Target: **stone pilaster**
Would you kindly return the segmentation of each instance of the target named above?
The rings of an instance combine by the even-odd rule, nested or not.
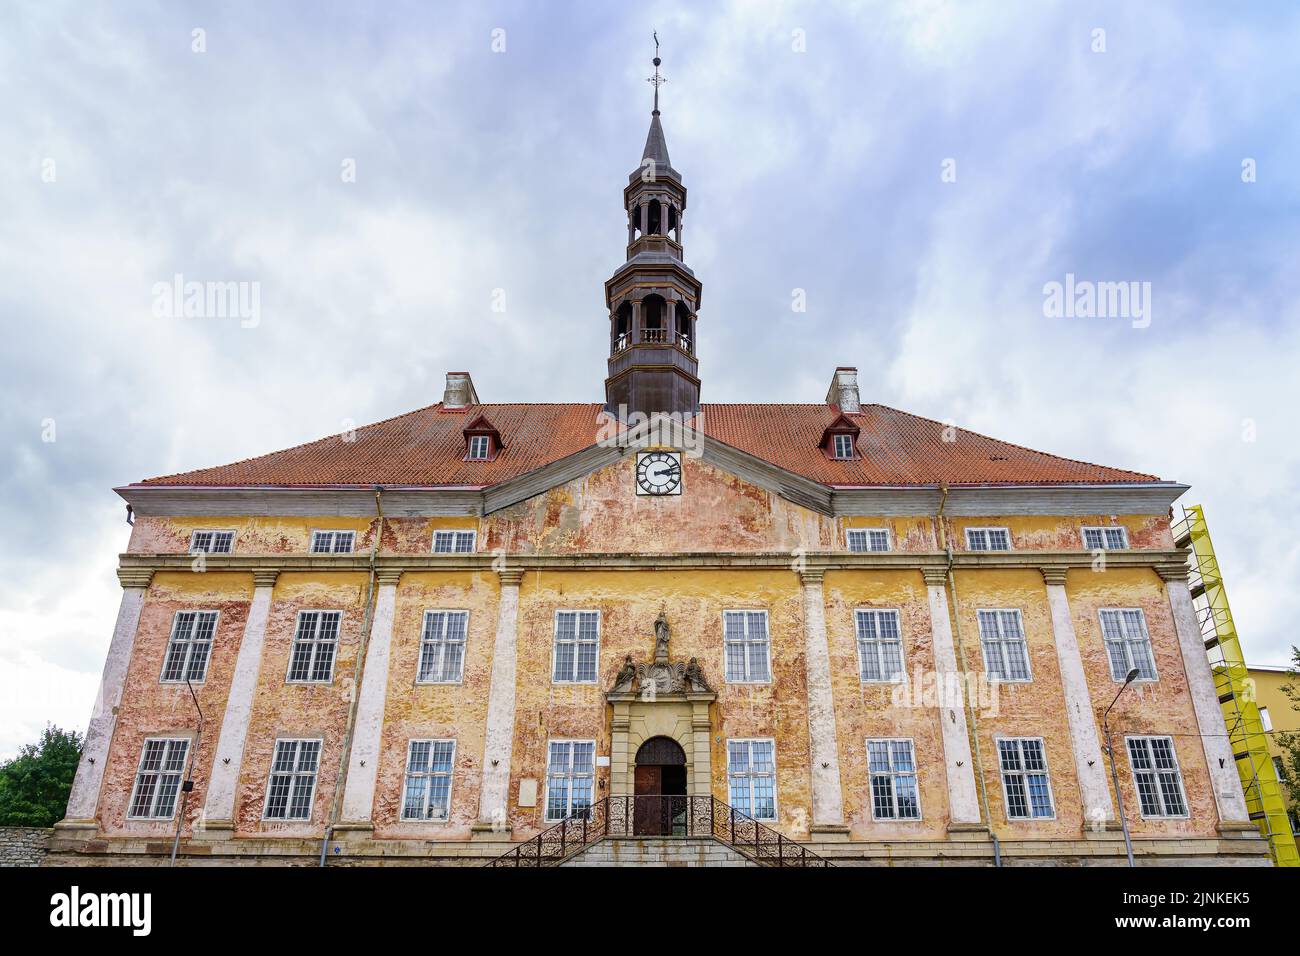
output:
[[[930,613],[941,729],[949,800],[950,828],[968,829],[982,824],[973,765],[965,705],[965,689],[961,671],[958,666],[945,584],[946,572],[941,568],[926,568],[921,570],[926,583]]]
[[[365,830],[370,828],[385,709],[397,585],[402,573],[401,569],[383,569],[376,572],[378,587],[370,635],[366,650],[342,806],[340,830]]]
[[[800,574],[803,588],[806,681],[812,789],[812,833],[848,833],[844,821],[843,800],[838,757],[838,742],[831,679],[831,670],[825,623],[823,575],[822,571],[805,571]]]
[[[1115,819],[1114,805],[1112,800],[1092,701],[1071,616],[1065,585],[1067,571],[1066,567],[1045,567],[1040,569],[1045,583],[1052,623],[1054,643],[1058,660],[1075,765],[1085,822],[1094,826],[1104,826]]]
[[[475,836],[482,838],[508,838],[510,833],[508,821],[508,804],[515,721],[517,670],[517,629],[520,585],[523,575],[522,569],[500,570],[500,592],[489,694],[480,797],[479,818],[473,828]]]
[[[1211,670],[1187,582],[1187,569],[1184,564],[1159,565],[1156,570],[1164,580],[1181,649],[1189,690],[1213,788],[1221,829],[1237,831],[1252,827]],[[1123,745],[1117,740],[1117,751]]]
[[[58,825],[60,829],[96,829],[95,817],[102,781],[146,592],[152,578],[153,571],[119,568],[117,574],[124,591],[79,763],[70,794],[64,820]]]
[[[216,750],[216,755],[206,797],[201,827],[209,836],[221,836],[233,829],[235,803],[244,750],[259,676],[266,629],[274,586],[279,572],[275,570],[253,571],[254,589],[236,662]]]

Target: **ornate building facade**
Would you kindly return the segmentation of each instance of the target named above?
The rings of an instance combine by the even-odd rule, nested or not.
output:
[[[1121,800],[1137,857],[1160,862],[1267,863],[1267,851],[1248,817],[1168,513],[1186,485],[1037,452],[860,400],[855,369],[836,368],[825,402],[795,405],[701,404],[696,329],[703,285],[684,261],[684,177],[671,165],[657,100],[642,158],[626,185],[627,258],[605,285],[610,357],[603,404],[482,403],[467,372],[448,373],[443,402],[356,431],[236,463],[119,487],[135,518],[129,545],[118,561],[123,596],[81,765],[53,848],[64,863],[158,861],[178,838],[182,860],[239,863],[482,863],[628,796],[691,795],[837,863],[1124,863]],[[681,822],[659,817],[633,828],[666,834]]]

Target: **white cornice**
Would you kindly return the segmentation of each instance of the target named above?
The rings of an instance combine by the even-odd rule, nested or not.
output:
[[[702,443],[703,461],[812,511],[829,516],[933,516],[942,504],[945,516],[1163,514],[1190,486],[1175,482],[985,486],[959,486],[948,489],[946,501],[939,485],[847,488],[826,486],[705,436]],[[375,486],[292,487],[274,486],[211,487],[199,486],[130,485],[113,489],[141,516],[342,516],[373,517],[375,513]],[[433,487],[381,486],[384,515],[392,517],[467,516],[491,514],[614,463],[632,450],[629,446],[594,446],[492,487],[462,486]]]

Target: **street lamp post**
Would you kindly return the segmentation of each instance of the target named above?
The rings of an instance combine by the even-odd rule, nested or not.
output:
[[[1108,723],[1109,714],[1122,693],[1139,676],[1138,668],[1133,668],[1128,673],[1123,684],[1103,716],[1103,727],[1106,740],[1106,747],[1110,762],[1111,773],[1126,850],[1128,867],[1135,867],[1131,838],[1127,824],[1122,795],[1120,790],[1113,748],[1112,738]]]

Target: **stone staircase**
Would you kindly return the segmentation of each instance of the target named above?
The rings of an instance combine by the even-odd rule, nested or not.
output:
[[[564,862],[562,866],[691,867],[754,867],[758,865],[721,842],[710,838],[610,837],[598,841]]]

